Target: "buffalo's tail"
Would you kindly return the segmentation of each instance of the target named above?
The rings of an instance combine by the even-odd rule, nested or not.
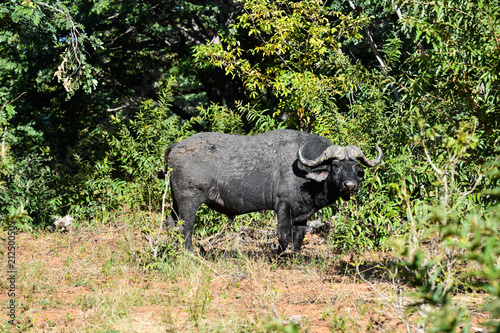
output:
[[[163,170],[161,169],[158,170],[157,175],[159,179],[165,179],[165,175],[168,169],[168,161],[169,155],[171,151],[177,144],[176,142],[168,147],[167,148],[164,155],[164,168]]]

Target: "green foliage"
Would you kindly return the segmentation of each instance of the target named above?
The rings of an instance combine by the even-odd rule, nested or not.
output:
[[[416,288],[415,295],[417,300],[412,309],[418,309],[423,303],[432,307],[425,311],[426,319],[430,331],[443,332],[453,332],[464,320],[469,324],[470,316],[466,311],[452,303],[452,292],[465,288],[479,288],[493,297],[484,304],[484,310],[491,313],[493,319],[498,317],[498,303],[500,299],[500,286],[498,282],[500,277],[500,246],[498,204],[481,206],[477,204],[477,197],[471,195],[482,179],[485,170],[479,170],[479,174],[470,180],[469,174],[457,171],[461,162],[469,156],[468,150],[476,147],[474,125],[464,123],[457,129],[454,137],[439,136],[439,140],[447,153],[444,157],[434,160],[430,156],[426,142],[428,138],[437,139],[436,132],[431,131],[424,132],[421,142],[429,165],[427,172],[432,175],[431,192],[435,193],[434,202],[430,204],[420,200],[412,200],[405,187],[401,187],[402,193],[402,200],[406,202],[410,228],[408,237],[398,245],[405,260],[400,263],[404,277]],[[485,166],[490,169],[489,175],[496,175],[499,164],[497,156],[496,161]],[[489,322],[495,332],[499,329],[498,322],[493,320]],[[423,246],[428,238],[430,245]]]
[[[250,106],[250,104],[244,105],[240,104],[238,105],[238,109],[242,114],[246,114],[246,118],[253,123],[253,133],[258,134],[277,129],[285,129],[286,125],[284,121],[277,120],[277,114],[269,114],[268,110],[264,110],[260,111],[255,109]]]
[[[77,90],[81,88],[87,92],[91,92],[97,85],[97,81],[94,76],[99,72],[88,60],[88,53],[86,46],[96,49],[102,46],[102,42],[93,35],[88,35],[83,25],[75,20],[71,14],[76,8],[72,2],[64,1],[55,1],[50,4],[40,1],[24,1],[16,4],[12,2],[6,5],[0,13],[0,18],[5,21],[10,21],[12,29],[1,29],[0,34],[0,39],[4,39],[9,46],[14,46],[21,55],[24,50],[30,52],[39,51],[43,48],[52,48],[59,51],[60,62],[56,69],[51,67],[51,74],[55,75],[66,91],[71,96]],[[2,55],[1,61],[15,66],[15,53],[7,52]],[[50,37],[51,42],[42,46],[37,39],[27,38],[26,33],[32,36],[45,35]],[[17,65],[19,72],[27,69]],[[39,79],[43,80],[41,76],[47,73],[39,73]],[[22,57],[27,58],[26,53]]]
[[[171,276],[176,269],[176,267],[181,259],[181,255],[184,253],[183,242],[183,237],[178,228],[169,228],[163,229],[161,225],[160,228],[155,238],[151,229],[145,227],[141,230],[148,240],[150,246],[147,252],[140,257],[140,264],[147,269],[157,269],[162,271]]]
[[[332,108],[334,96],[347,91],[358,84],[359,73],[350,73],[348,57],[341,52],[341,44],[339,40],[360,38],[359,30],[367,21],[366,16],[361,15],[356,18],[329,10],[321,1],[314,0],[290,3],[285,1],[271,2],[253,0],[243,2],[244,10],[230,29],[230,33],[222,38],[222,43],[215,43],[197,46],[195,50],[195,57],[201,65],[210,64],[224,69],[227,74],[241,78],[243,85],[251,99],[256,103],[262,105],[269,105],[269,101],[275,99],[276,115],[283,115],[289,118],[289,126],[302,127],[310,130],[316,116]],[[251,42],[250,46],[242,46],[241,35],[246,35]]]
[[[210,132],[215,132],[235,134],[243,134],[243,123],[241,117],[241,115],[225,107],[214,104],[205,109],[203,106],[198,107],[199,116],[191,118],[191,122],[197,122],[203,125],[204,130]]]
[[[279,320],[275,320],[267,325],[266,330],[266,332],[273,332],[292,333],[296,333],[300,332],[300,325],[297,324],[292,322],[286,324],[286,325]]]
[[[498,137],[499,101],[500,48],[498,41],[500,26],[498,19],[500,16],[498,0],[477,2],[473,1],[462,1],[458,2],[440,1],[430,4],[418,1],[400,1],[395,4],[404,8],[407,13],[402,21],[404,31],[413,33],[414,43],[419,46],[408,56],[409,69],[401,79],[404,80],[405,98],[411,113],[419,113],[431,125],[437,124],[445,127],[450,126],[452,131],[460,121],[471,121],[471,117],[475,117],[479,122],[478,133],[481,139],[479,151],[491,153],[492,144],[498,144]]]
[[[388,238],[396,232],[400,233],[404,233],[405,226],[400,218],[401,213],[401,208],[390,192],[388,187],[382,185],[380,177],[375,174],[364,182],[363,187],[357,195],[349,201],[336,204],[335,207],[338,211],[335,216],[330,209],[323,209],[323,213],[325,218],[332,220],[332,227],[328,239],[329,245],[338,250],[359,251],[367,250],[378,248],[387,241]]]
[[[158,209],[162,186],[157,178],[156,171],[163,166],[162,155],[167,146],[180,137],[189,135],[189,124],[178,129],[178,122],[169,115],[169,104],[172,99],[172,87],[175,83],[175,78],[169,78],[162,89],[161,96],[157,104],[151,100],[145,100],[132,118],[122,118],[117,115],[111,117],[111,122],[108,126],[100,128],[92,133],[86,140],[90,144],[81,146],[79,150],[75,150],[72,159],[80,165],[79,177],[78,182],[86,185],[82,188],[76,188],[70,203],[73,213],[88,218],[98,216],[104,211],[116,209],[125,205],[152,210]],[[102,150],[100,155],[88,154],[87,149],[93,149],[92,142],[99,142]]]
[[[0,216],[0,240],[2,241],[0,245],[0,255],[4,255],[6,246],[4,245],[8,245],[9,236],[13,236],[22,231],[31,231],[32,229],[30,224],[31,218],[26,211],[23,206],[16,207],[10,205],[6,214]]]
[[[409,129],[415,134],[413,140],[414,168],[412,173],[389,185],[406,209],[409,231],[396,241],[406,260],[400,264],[406,277],[416,288],[414,309],[423,310],[429,331],[455,331],[460,323],[465,322],[464,330],[468,332],[470,316],[465,310],[452,302],[452,293],[467,288],[479,288],[491,294],[492,299],[484,304],[484,310],[490,312],[493,318],[498,318],[498,249],[500,245],[498,235],[498,200],[489,194],[479,195],[479,188],[498,188],[498,179],[484,176],[486,169],[493,168],[488,174],[496,174],[494,165],[479,166],[490,158],[498,141],[498,65],[498,1],[485,1],[480,4],[471,1],[426,3],[417,1],[401,1],[396,3],[403,13],[403,31],[411,35],[415,48],[408,55],[405,65],[406,69],[399,79],[403,94],[402,104]],[[394,38],[390,46],[393,54],[402,47],[400,41]],[[492,330],[498,332],[498,321],[491,320]],[[426,308],[421,305],[426,303],[431,308]]]
[[[57,192],[58,184],[57,173],[47,165],[50,160],[50,157],[31,154],[21,159],[10,160],[1,164],[2,168],[2,172],[0,175],[0,191],[2,195],[0,197],[0,213],[5,215],[11,207],[24,207],[31,217],[31,224],[42,227],[50,224],[53,215],[55,215],[62,202],[62,196]]]
[[[26,231],[31,229],[28,223],[31,219],[24,207],[22,206],[17,207],[11,206],[8,211],[7,215],[2,215],[1,219],[2,223],[2,230],[4,230],[10,226],[14,226],[18,230]]]

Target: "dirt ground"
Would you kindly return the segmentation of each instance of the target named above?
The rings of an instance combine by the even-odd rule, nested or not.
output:
[[[390,281],[386,268],[394,259],[391,254],[380,252],[346,255],[330,252],[321,236],[307,234],[302,253],[278,258],[258,238],[242,244],[227,236],[223,245],[217,243],[208,254],[183,254],[175,260],[148,266],[147,254],[149,245],[138,227],[113,225],[105,226],[72,228],[67,232],[41,232],[33,234],[24,233],[17,235],[16,282],[16,327],[9,324],[6,310],[2,311],[2,329],[6,331],[51,332],[290,332],[420,332],[425,311],[421,309],[412,313],[404,310],[411,302],[411,288],[397,281]],[[481,294],[462,294],[454,298],[464,304],[473,316],[472,331],[483,332],[481,324],[487,319],[478,306],[484,299]],[[3,304],[8,304],[8,284],[4,278],[0,284],[2,291],[0,298]],[[206,244],[216,243],[211,239],[200,240]]]

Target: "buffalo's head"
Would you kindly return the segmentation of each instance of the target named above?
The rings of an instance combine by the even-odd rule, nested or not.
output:
[[[375,159],[371,160],[367,159],[359,147],[352,145],[344,147],[336,145],[329,145],[323,149],[319,156],[313,159],[308,159],[304,157],[304,147],[301,147],[298,152],[298,160],[302,166],[302,168],[306,173],[305,177],[318,182],[323,182],[328,179],[339,191],[341,197],[345,200],[349,200],[351,195],[357,192],[358,188],[358,183],[364,178],[364,172],[359,163],[369,167],[374,167],[381,162],[383,154],[380,147],[376,146],[377,154]]]

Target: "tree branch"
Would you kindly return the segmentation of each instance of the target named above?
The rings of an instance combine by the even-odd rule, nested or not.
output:
[[[170,104],[170,110],[177,115],[183,119],[189,121],[191,120],[192,116],[181,108],[174,104]],[[203,126],[201,124],[197,123],[191,123],[192,126],[194,130],[196,130],[198,132],[203,132],[204,130]]]
[[[365,33],[366,39],[372,51],[380,66],[385,77],[388,77],[387,71],[387,67],[374,41],[372,33],[369,29],[368,26],[364,26],[363,29]],[[401,97],[397,89],[394,84],[391,84],[391,88],[395,98],[397,102],[401,102]],[[356,11],[356,7],[352,0],[349,0],[348,2],[353,11]]]

